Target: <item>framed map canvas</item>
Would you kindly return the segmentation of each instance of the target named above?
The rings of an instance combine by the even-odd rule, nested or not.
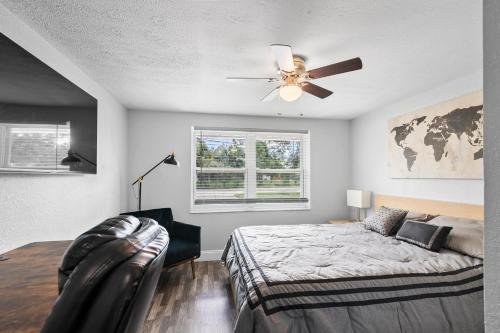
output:
[[[392,118],[389,122],[389,152],[390,174],[392,178],[446,178],[479,179],[483,178],[483,91],[479,91],[410,113]]]

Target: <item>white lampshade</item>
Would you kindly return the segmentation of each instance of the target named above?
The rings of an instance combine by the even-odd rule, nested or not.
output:
[[[371,204],[371,192],[369,191],[355,190],[347,190],[347,206],[359,208],[370,208]]]
[[[282,86],[279,91],[280,97],[284,100],[289,102],[297,100],[301,95],[302,93],[302,89],[298,86],[295,84],[289,84]]]

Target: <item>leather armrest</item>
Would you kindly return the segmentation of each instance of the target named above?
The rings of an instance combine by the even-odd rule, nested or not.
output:
[[[198,244],[200,244],[201,227],[189,224],[174,221],[171,236],[173,238],[180,239],[192,242]]]

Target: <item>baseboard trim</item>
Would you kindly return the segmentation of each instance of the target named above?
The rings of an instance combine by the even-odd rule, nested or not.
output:
[[[223,251],[222,249],[218,250],[207,250],[201,251],[200,259],[199,257],[197,260],[198,261],[211,261],[220,260],[222,255]]]

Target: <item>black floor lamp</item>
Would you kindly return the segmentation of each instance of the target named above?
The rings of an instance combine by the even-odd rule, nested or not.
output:
[[[136,179],[132,184],[132,186],[139,182],[139,197],[138,208],[139,212],[141,210],[142,192],[142,185],[144,177],[146,176],[161,164],[163,163],[173,165],[180,167],[180,166],[179,162],[175,159],[175,155],[176,154],[172,153],[166,157],[159,162],[145,173]]]

